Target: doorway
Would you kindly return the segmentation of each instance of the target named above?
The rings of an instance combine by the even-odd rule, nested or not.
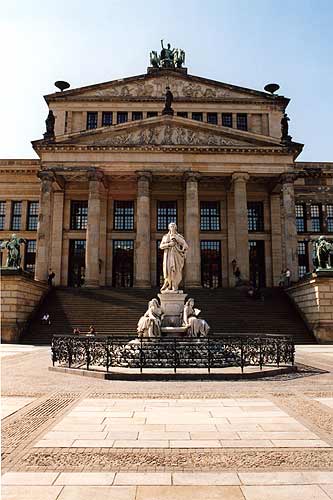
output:
[[[249,264],[250,282],[252,282],[253,286],[261,288],[266,286],[265,273],[265,250],[264,248],[265,242],[260,240],[249,240]]]
[[[201,276],[202,286],[205,288],[216,288],[221,286],[222,277],[221,268],[221,242],[214,240],[203,240],[200,242],[201,250]]]
[[[69,249],[69,257],[68,280],[68,287],[80,287],[84,284],[85,278],[85,260],[86,240],[70,240]]]
[[[134,251],[134,240],[113,240],[113,250],[112,283],[113,286],[119,288],[128,288],[133,286],[133,273]]]

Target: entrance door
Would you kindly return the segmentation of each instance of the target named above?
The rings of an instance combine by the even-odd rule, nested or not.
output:
[[[213,240],[201,240],[201,274],[202,286],[205,288],[216,288],[221,286],[221,242]]]
[[[86,240],[70,240],[69,251],[69,257],[68,280],[68,286],[73,287],[80,287],[84,284],[85,276],[85,258]]]
[[[265,258],[264,241],[256,240],[249,240],[249,260],[250,280],[254,287],[265,287],[266,284],[265,279]]]
[[[123,287],[127,288],[133,286],[133,270],[134,248],[134,240],[113,240],[113,250],[112,285],[115,287]]]

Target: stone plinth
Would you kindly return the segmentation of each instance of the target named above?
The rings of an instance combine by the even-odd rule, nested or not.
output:
[[[177,292],[170,292],[162,293],[158,294],[159,299],[161,304],[161,308],[164,316],[162,322],[162,327],[182,327],[182,318],[184,307],[185,299],[187,295],[181,291]]]
[[[294,285],[287,290],[288,294],[300,311],[309,328],[319,342],[333,342],[333,272],[322,270],[311,275],[306,279]]]
[[[31,316],[40,302],[47,292],[48,288],[46,284],[42,282],[34,280],[29,273],[22,271],[22,269],[15,269],[1,268],[1,315],[2,337],[2,342],[14,343],[18,341]]]

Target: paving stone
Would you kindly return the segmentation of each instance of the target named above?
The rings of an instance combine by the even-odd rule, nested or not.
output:
[[[329,485],[321,484],[320,486],[325,493],[327,494],[330,499],[333,499],[333,485]]]
[[[317,448],[330,447],[330,445],[321,440],[295,440],[297,439],[291,440],[284,440],[280,439],[282,440],[272,440],[273,445],[277,447],[296,447],[294,448],[300,447],[304,448],[304,447],[308,448],[309,447]]]
[[[61,494],[57,500],[126,500],[135,500],[136,486],[65,486]]]
[[[311,432],[267,432],[263,431],[261,432],[238,432],[239,437],[242,439],[256,439],[261,440],[259,439],[280,440],[307,440],[318,439],[317,435]]]
[[[115,473],[111,472],[77,472],[71,473],[67,472],[63,472],[59,474],[59,475],[55,483],[57,485],[112,485],[113,481],[114,481]]]
[[[168,441],[158,440],[124,440],[116,440],[114,443],[114,448],[167,448],[169,447],[169,443]]]
[[[71,446],[71,447],[76,448],[112,448],[115,441],[111,439],[97,440],[77,439],[79,440],[74,440],[74,441]]]
[[[229,472],[216,473],[214,472],[197,472],[193,473],[179,472],[180,473],[175,472],[172,477],[173,485],[239,485],[240,483],[237,473]]]
[[[235,447],[242,448],[242,447],[247,448],[273,447],[271,446],[273,446],[271,441],[267,440],[243,440],[239,439],[239,440],[220,440],[222,447],[231,448]]]
[[[173,440],[175,441],[170,441],[170,448],[219,448],[221,447],[221,443],[217,440],[186,440],[188,441],[182,440]]]
[[[29,486],[27,489],[27,486],[18,486],[4,485],[1,490],[1,499],[4,500],[58,500],[60,493],[62,489],[62,486]],[[74,500],[74,498],[70,499]]]
[[[171,485],[171,473],[124,473],[116,473],[114,484],[117,485]]]
[[[214,439],[212,440],[229,439],[239,439],[239,437],[236,432],[190,432],[190,438],[193,440],[209,440]]]
[[[315,485],[281,485],[277,486],[270,486],[269,488],[266,486],[242,486],[241,488],[246,500],[289,500],[293,499],[312,500],[328,500],[327,496],[319,486]]]
[[[154,431],[150,432],[140,432],[138,438],[140,440],[190,440],[190,433],[188,432],[167,432]]]
[[[52,485],[60,473],[56,472],[8,472],[1,476],[1,484],[4,485]]]
[[[239,486],[204,486],[196,485],[194,486],[138,486],[136,500],[190,500],[202,498],[206,500],[245,500]]]
[[[55,439],[43,439],[39,441],[34,445],[34,448],[38,448],[42,447],[49,448],[67,448],[71,447],[74,441],[73,439],[65,439],[61,440]]]
[[[238,474],[242,484],[249,485],[260,485],[295,484],[309,484],[322,483],[333,484],[333,472],[327,471],[317,471],[295,472],[285,472],[276,471],[272,472],[260,472],[262,473],[254,472],[239,472]]]

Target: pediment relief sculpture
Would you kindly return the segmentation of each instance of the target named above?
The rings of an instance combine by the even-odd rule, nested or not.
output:
[[[246,98],[250,96],[248,94],[229,90],[229,89],[211,85],[204,84],[175,77],[168,77],[163,76],[143,82],[138,81],[124,84],[114,84],[109,87],[102,89],[97,89],[77,96],[78,100],[81,96],[90,97],[119,97],[123,98],[130,97],[163,97],[166,86],[170,87],[175,98],[205,98],[210,99],[227,97]]]
[[[172,126],[168,124],[155,127],[151,127],[118,133],[109,134],[105,137],[102,135],[86,138],[79,142],[94,146],[133,146],[156,145],[177,145],[200,146],[232,146],[251,145],[247,142],[229,138],[219,134],[214,134],[202,131],[198,131],[188,128],[177,126]]]

